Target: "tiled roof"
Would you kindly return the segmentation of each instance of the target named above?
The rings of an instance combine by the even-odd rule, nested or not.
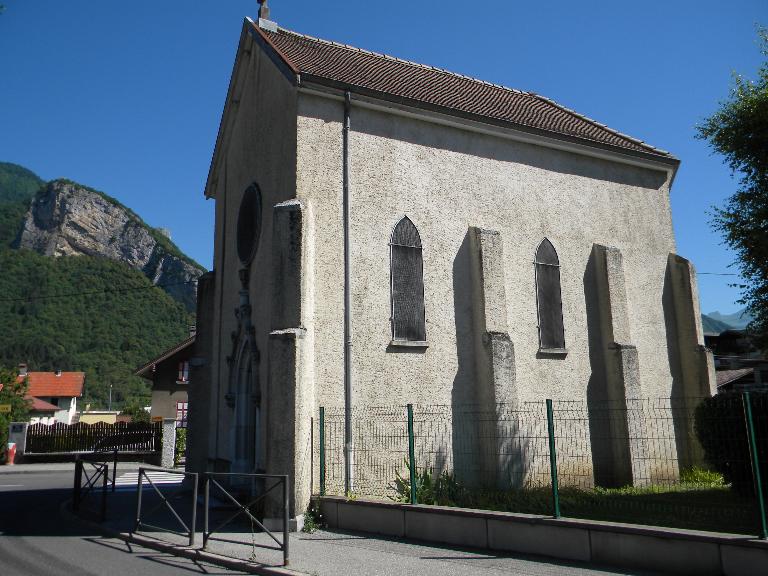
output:
[[[724,370],[716,372],[716,382],[718,387],[735,381],[754,372],[754,368],[741,368],[743,369]]]
[[[156,365],[166,360],[175,354],[184,350],[190,346],[195,342],[196,336],[193,335],[182,341],[165,351],[155,358],[149,361],[135,370],[134,374],[148,379],[152,379],[152,373]]]
[[[82,396],[85,376],[85,372],[61,372],[58,377],[55,372],[28,372],[27,376],[29,380],[27,394],[34,397],[78,397]],[[24,376],[19,376],[18,381],[22,380]]]
[[[539,95],[493,84],[447,71],[280,29],[274,32],[254,26],[255,30],[263,36],[290,68],[304,79],[330,83],[336,85],[390,96],[407,103],[412,102],[430,105],[449,113],[484,117],[532,129],[563,135],[585,141],[672,159],[670,154],[629,136],[622,134]]]
[[[25,396],[26,399],[31,401],[30,410],[40,412],[54,412],[60,410],[57,406],[42,400],[36,397],[30,396]]]

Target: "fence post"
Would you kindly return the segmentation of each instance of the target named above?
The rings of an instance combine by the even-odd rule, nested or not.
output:
[[[749,392],[743,392],[743,402],[745,413],[747,427],[751,461],[755,490],[757,495],[761,525],[761,531],[760,538],[764,540],[768,538],[768,526],[766,522],[766,512],[762,489],[762,485],[754,425]]]
[[[204,480],[204,513],[203,536],[203,545],[202,549],[205,550],[207,549],[209,522],[210,489],[210,473],[205,471]]]
[[[561,518],[560,510],[558,484],[557,462],[554,427],[553,408],[552,399],[546,399],[547,424],[548,430],[550,461],[550,466],[552,490],[554,514],[554,518]]]
[[[199,475],[196,473],[192,476],[194,484],[193,489],[192,503],[191,520],[189,542],[189,546],[193,546],[195,542],[197,521],[198,493],[198,481]]]
[[[113,494],[115,492],[116,484],[117,460],[118,462],[118,449],[114,449],[114,462],[112,478],[112,490]]]
[[[73,490],[73,509],[76,513],[79,509],[81,491],[82,469],[82,462],[80,459],[79,455],[76,456],[75,465],[74,483]]]
[[[102,489],[101,508],[100,517],[102,522],[106,519],[107,499],[107,489],[109,477],[109,463],[110,462],[106,461],[101,465],[101,469],[103,473],[102,485]]]
[[[140,467],[138,471],[137,499],[136,516],[133,532],[138,532],[140,527],[141,521],[141,516],[142,494],[143,489],[142,482],[142,477],[144,472],[144,468]]]
[[[417,504],[416,479],[415,445],[414,436],[413,409],[413,404],[407,404],[407,423],[409,450],[409,470],[410,492],[410,504]]]
[[[326,464],[325,441],[325,412],[324,407],[321,406],[319,416],[319,431],[320,453],[320,496],[326,496]]]
[[[289,493],[288,486],[289,476],[285,474],[282,478],[283,491],[282,489],[283,509],[283,565],[288,567],[289,563]]]

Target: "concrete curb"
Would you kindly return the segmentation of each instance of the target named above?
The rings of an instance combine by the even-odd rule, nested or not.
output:
[[[24,464],[8,466],[9,465],[0,465],[0,476],[6,475],[23,474],[31,474],[36,475],[40,474],[67,473],[74,473],[74,461],[67,467],[55,468],[45,467],[45,464],[35,465]],[[118,472],[132,472],[136,471],[141,467],[151,470],[161,467],[139,463],[122,463],[118,462]],[[35,468],[23,468],[26,466],[35,466]]]
[[[247,573],[268,576],[308,576],[307,573],[297,571],[286,568],[255,564],[247,561],[220,555],[199,549],[194,549],[164,542],[151,538],[135,534],[119,532],[77,516],[69,509],[70,501],[66,501],[61,504],[59,512],[64,517],[85,524],[108,537],[114,538],[176,556],[204,562],[222,567]]]
[[[40,474],[67,473],[72,473],[74,470],[74,465],[70,468],[63,469],[58,469],[30,470],[29,469],[23,470],[18,470],[11,466],[0,466],[0,476],[6,475],[27,474],[31,474],[36,475]]]
[[[577,519],[554,518],[534,515],[364,500],[348,500],[342,497],[326,496],[318,498],[324,517],[331,528],[372,533],[427,542],[494,550],[507,553],[533,554],[570,561],[593,562],[602,565],[696,576],[753,576],[758,566],[768,564],[768,543],[749,536],[705,532]]]

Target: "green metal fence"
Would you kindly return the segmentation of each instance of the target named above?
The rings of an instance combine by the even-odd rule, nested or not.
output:
[[[708,399],[636,399],[617,402],[546,401],[484,407],[475,405],[418,405],[369,407],[352,411],[351,495],[413,503],[454,506],[751,534],[767,537],[762,481],[768,474],[768,394],[734,394]],[[344,408],[323,407],[319,416],[320,494],[345,495]]]

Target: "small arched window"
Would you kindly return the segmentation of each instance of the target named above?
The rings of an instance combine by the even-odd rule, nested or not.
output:
[[[392,337],[393,341],[414,342],[426,342],[423,271],[422,246],[418,230],[408,217],[403,217],[394,228],[390,241]]]
[[[540,244],[536,252],[535,264],[540,350],[564,350],[565,346],[561,294],[560,271],[559,259],[552,243],[546,237]]]

